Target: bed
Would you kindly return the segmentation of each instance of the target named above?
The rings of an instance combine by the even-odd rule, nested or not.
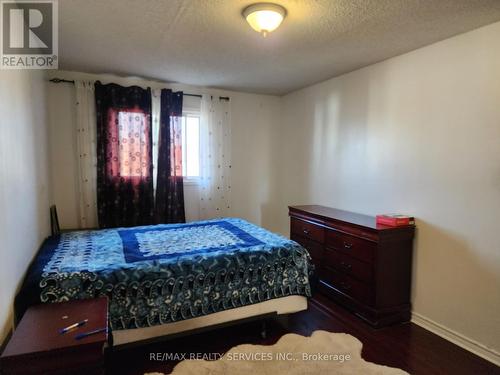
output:
[[[309,280],[311,265],[307,251],[297,243],[240,219],[225,218],[182,224],[166,224],[140,227],[74,231],[51,237],[45,241],[30,267],[15,302],[15,311],[18,319],[30,305],[96,297],[106,295],[109,299],[109,318],[116,344],[123,344],[269,313],[273,312],[283,314],[307,309],[307,297],[311,295]]]

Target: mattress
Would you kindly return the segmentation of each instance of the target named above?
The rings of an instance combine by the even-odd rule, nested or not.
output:
[[[182,224],[167,224],[150,226],[67,232],[46,240],[29,269],[15,303],[16,316],[20,317],[29,305],[108,296],[110,324],[113,330],[142,328],[156,326],[198,317],[292,295],[310,296],[309,274],[311,270],[310,257],[306,250],[297,243],[240,219],[227,218]]]

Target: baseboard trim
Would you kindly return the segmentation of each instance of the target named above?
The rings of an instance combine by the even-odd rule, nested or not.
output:
[[[469,351],[490,362],[500,367],[500,353],[474,340],[467,337],[417,313],[412,312],[412,323],[413,323],[457,345],[468,351]]]

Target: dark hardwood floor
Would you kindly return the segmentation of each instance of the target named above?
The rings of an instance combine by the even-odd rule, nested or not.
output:
[[[309,336],[314,331],[319,329],[334,332],[344,332],[357,337],[363,344],[362,357],[368,361],[402,369],[412,374],[451,374],[455,375],[468,374],[500,374],[500,368],[420,327],[411,323],[403,324],[377,330],[372,328],[350,313],[320,295],[316,295],[311,302],[307,311],[291,315],[285,320],[268,320],[268,339],[260,339],[260,322],[253,322],[224,328],[171,340],[114,351],[108,355],[107,374],[136,375],[154,371],[169,373],[178,361],[167,362],[150,360],[150,353],[223,353],[235,345],[246,343],[270,345],[277,341],[282,335],[291,332]]]

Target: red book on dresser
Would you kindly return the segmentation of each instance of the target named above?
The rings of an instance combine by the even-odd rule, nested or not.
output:
[[[416,224],[414,218],[409,216],[396,214],[385,214],[383,215],[377,215],[376,218],[376,223],[378,224],[390,226],[403,226]]]

